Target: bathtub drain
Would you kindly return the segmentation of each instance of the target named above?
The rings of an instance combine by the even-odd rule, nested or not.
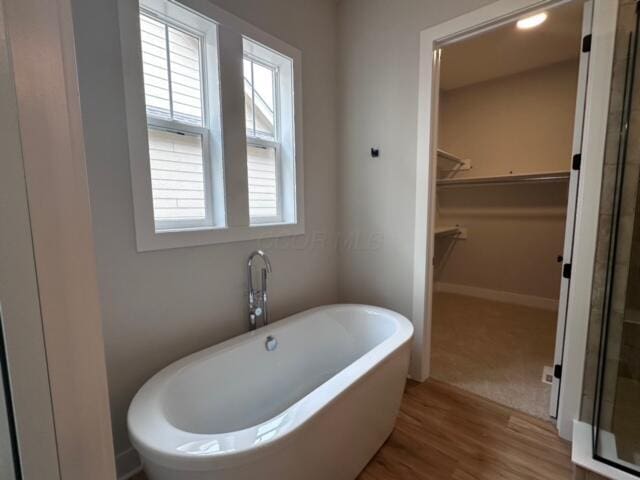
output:
[[[266,339],[265,343],[265,347],[267,351],[273,351],[277,348],[278,344],[278,342],[276,338],[272,336],[268,336]]]

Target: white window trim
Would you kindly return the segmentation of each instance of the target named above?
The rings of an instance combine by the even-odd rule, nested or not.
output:
[[[148,147],[146,111],[145,107],[139,25],[139,3],[134,0],[119,0],[119,10],[130,162],[131,168],[137,249],[141,252],[146,251],[300,235],[305,233],[304,184],[302,133],[302,63],[300,51],[205,0],[182,0],[172,2],[187,8],[217,24],[219,72],[215,72],[220,88],[221,131],[222,137],[219,142],[212,138],[209,145],[220,152],[221,165],[214,165],[213,189],[224,196],[224,206],[214,198],[214,226],[181,230],[156,231],[154,223]],[[244,117],[244,92],[242,60],[244,56],[243,36],[293,60],[293,107],[294,171],[288,173],[294,186],[293,195],[295,210],[289,217],[295,220],[288,223],[250,225],[247,186],[247,138]]]
[[[276,174],[276,182],[277,216],[273,217],[250,217],[250,222],[251,226],[260,225],[283,224],[285,216],[283,210],[283,190],[282,153],[283,143],[281,122],[282,100],[280,78],[280,68],[276,63],[270,62],[252,52],[248,52],[244,50],[244,58],[250,61],[254,64],[260,65],[272,71],[274,76],[273,80],[274,116],[274,133],[272,139],[259,135],[255,128],[256,124],[255,119],[255,100],[253,107],[254,116],[253,123],[254,130],[253,135],[247,134],[247,145],[262,148],[275,148]],[[255,86],[252,86],[255,92]]]
[[[292,90],[295,94],[296,87],[292,82],[295,78],[295,69],[292,73],[290,62],[277,52],[253,38],[245,38],[245,46],[244,57],[258,64],[274,70],[276,74],[274,85],[275,95],[275,103],[278,107],[275,112],[275,135],[274,139],[278,144],[278,180],[280,189],[279,196],[279,215],[281,219],[287,219],[296,218],[299,203],[296,200],[296,183],[291,177],[297,173],[297,163],[293,157],[298,153],[296,146],[296,139],[285,123],[291,118],[295,118],[297,113],[291,109],[296,106],[297,100],[287,93]],[[269,222],[269,219],[251,219],[254,224]],[[252,139],[265,140],[259,136],[253,136]]]

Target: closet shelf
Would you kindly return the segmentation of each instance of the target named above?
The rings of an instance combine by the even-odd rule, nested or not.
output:
[[[455,235],[459,233],[460,233],[460,228],[457,226],[436,226],[435,229],[435,236],[446,236]]]
[[[545,172],[525,174],[517,174],[493,176],[481,177],[453,178],[443,179],[437,180],[437,186],[443,187],[458,186],[489,185],[499,185],[521,183],[558,183],[566,181],[570,178],[570,171],[553,171],[551,172]]]
[[[461,165],[465,165],[465,160],[453,154],[441,149],[438,149],[437,152],[438,157],[440,157]]]

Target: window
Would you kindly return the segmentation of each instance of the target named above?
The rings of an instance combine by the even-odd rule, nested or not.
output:
[[[292,86],[291,82],[292,70],[291,60],[245,37],[243,45],[244,57],[243,61],[245,117],[247,136],[247,165],[250,220],[252,225],[284,222],[295,210],[295,196],[293,191],[287,191],[288,183],[283,181],[283,169],[295,167],[292,125]]]
[[[276,127],[275,104],[277,73],[277,66],[259,63],[256,59],[245,57],[243,64],[245,99],[245,115],[247,135],[252,138],[264,138],[270,140],[276,140]]]
[[[140,16],[142,57],[147,114],[150,119],[161,119],[189,125],[203,127],[203,83],[201,75],[201,39],[197,36],[181,30],[177,27],[152,17],[143,11]]]
[[[202,78],[203,36],[186,31],[170,20],[157,17],[150,12],[142,10],[140,14],[140,32],[149,146],[150,171],[153,201],[154,220],[156,231],[207,226],[212,225],[211,180],[208,166],[209,158],[207,121],[204,107],[206,81]]]
[[[185,7],[180,0],[138,0],[119,0],[122,46],[133,197],[137,244],[140,251],[301,234],[304,230],[302,168],[299,116],[301,109],[299,65],[301,52],[235,18],[207,1],[198,5],[198,11]]]
[[[261,63],[256,59],[246,55],[243,63],[244,69],[245,117],[247,136],[247,162],[249,206],[251,224],[281,222],[279,191],[279,144],[277,135],[276,114],[276,101],[277,66]]]

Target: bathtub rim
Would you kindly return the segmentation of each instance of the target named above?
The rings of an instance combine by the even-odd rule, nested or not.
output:
[[[256,459],[285,444],[308,422],[343,395],[361,380],[374,372],[377,367],[408,346],[413,334],[413,326],[407,318],[396,312],[380,307],[356,304],[332,304],[317,307],[292,315],[256,331],[250,331],[177,360],[152,376],[136,394],[129,408],[127,419],[128,432],[132,444],[142,458],[164,467],[178,470],[197,471],[218,470],[243,464]],[[185,368],[214,356],[220,355],[240,344],[278,332],[289,324],[317,312],[345,309],[362,309],[387,316],[395,322],[395,331],[387,338],[285,409],[261,423],[235,432],[208,434],[200,434],[183,431],[171,424],[164,415],[161,398],[171,380]],[[273,438],[256,445],[249,445],[237,450],[215,453],[200,454],[180,452],[177,448],[186,442],[207,443],[216,440],[223,440],[228,436],[235,436],[270,422],[286,412],[295,409],[300,410],[293,421]],[[157,437],[158,429],[165,433],[160,441]],[[159,418],[161,422],[150,427],[149,423]]]

